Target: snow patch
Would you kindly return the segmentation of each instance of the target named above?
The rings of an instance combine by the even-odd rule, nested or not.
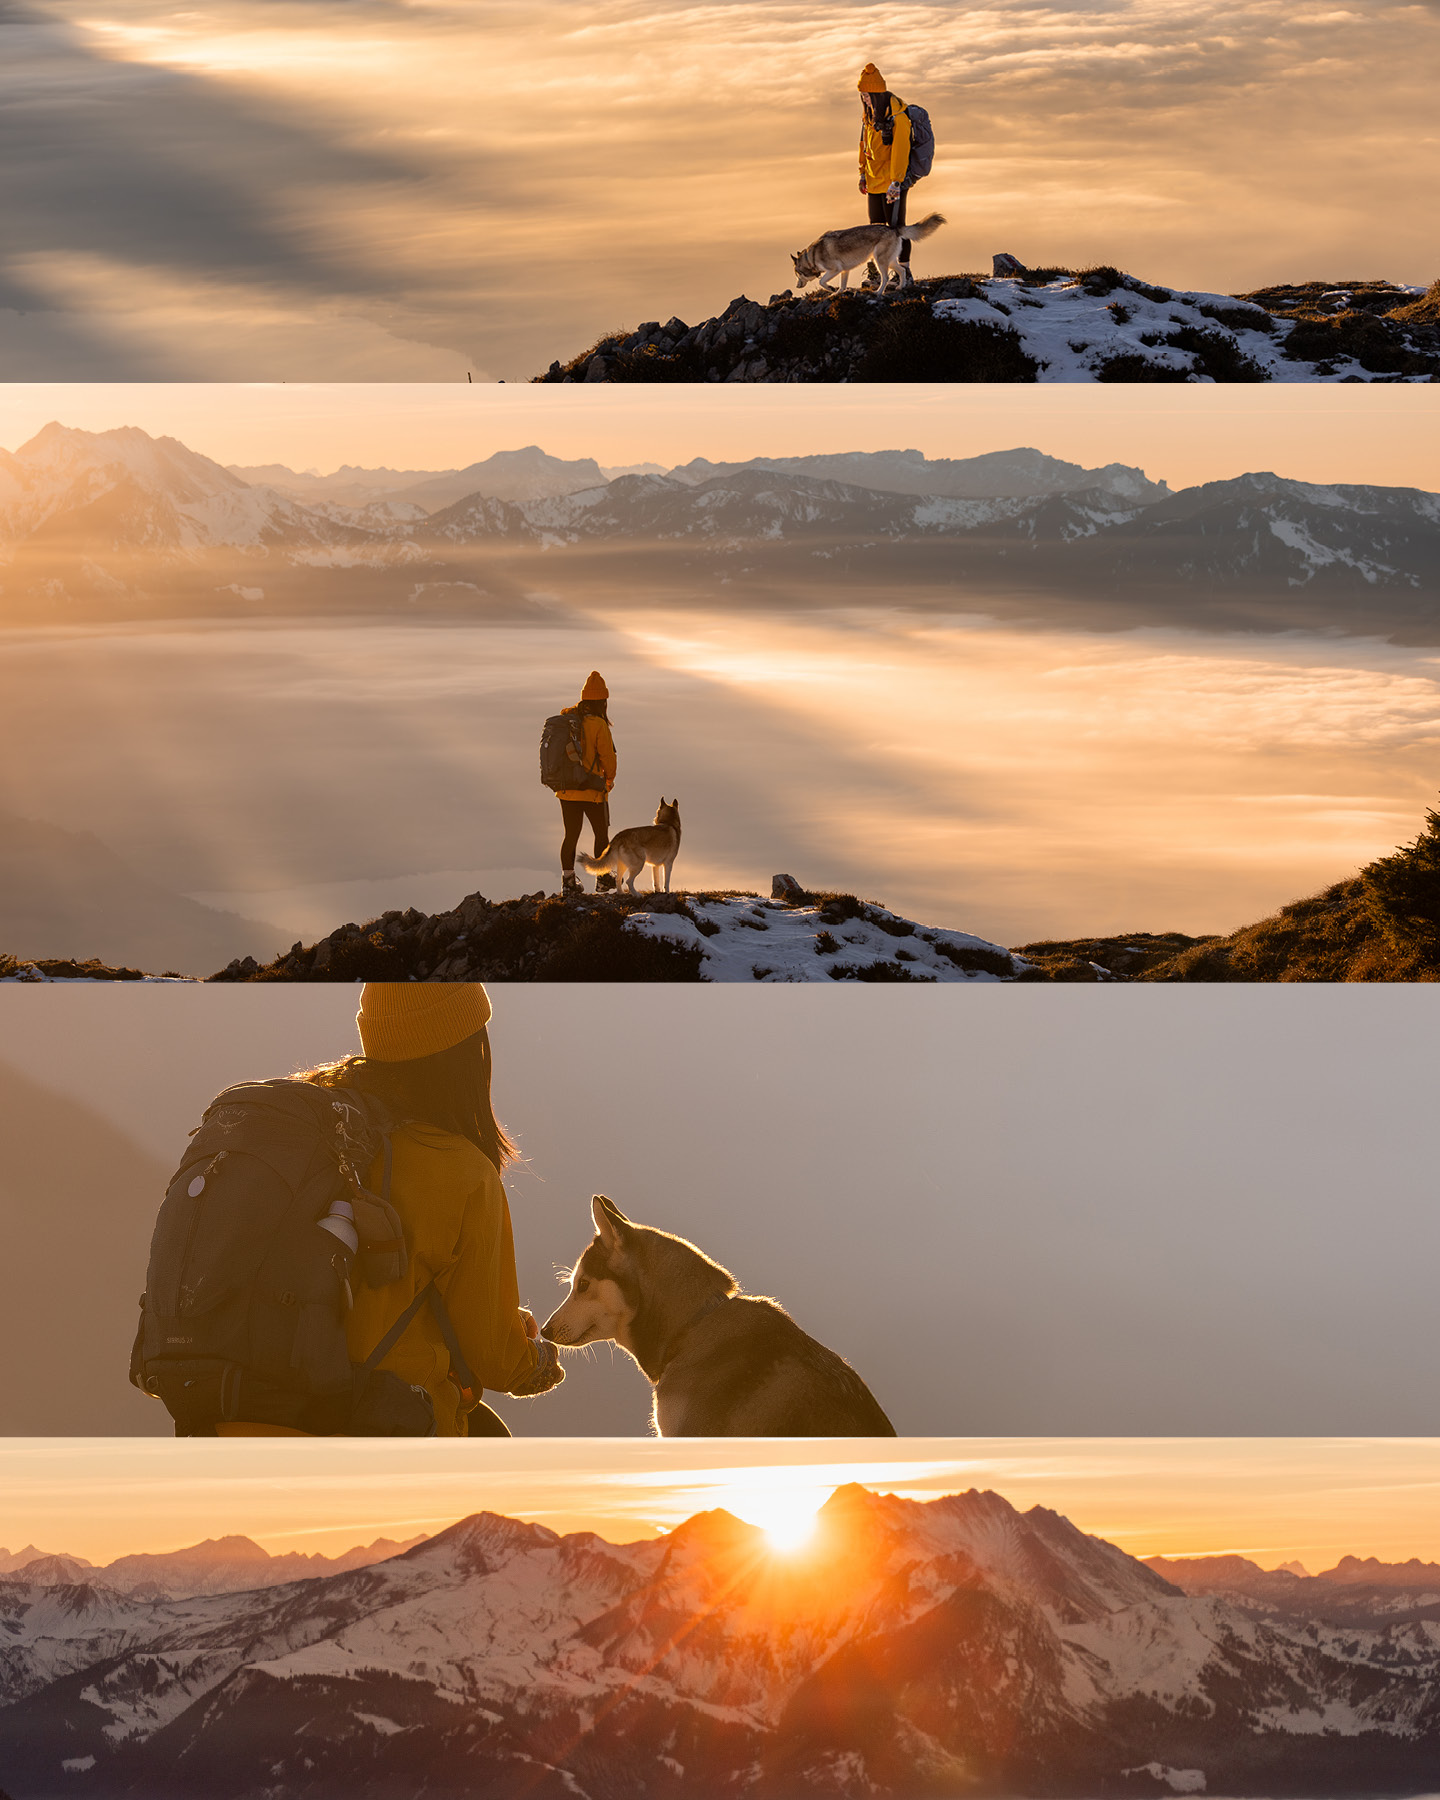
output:
[[[107,985],[112,985],[112,978],[93,976],[68,976],[47,974],[34,963],[20,961],[11,973],[0,976],[0,982],[59,983],[70,985],[81,985],[103,981]],[[200,977],[177,975],[159,975],[145,974],[134,979],[149,983],[195,982],[204,979]]]
[[[1347,358],[1336,362],[1334,374],[1320,375],[1312,363],[1287,359],[1282,351],[1294,321],[1274,318],[1261,306],[1223,294],[1151,288],[1162,300],[1124,286],[1102,295],[1089,293],[1077,278],[1067,275],[1042,286],[1027,286],[1020,278],[997,278],[984,282],[985,298],[938,300],[932,309],[935,317],[982,323],[1008,331],[1017,337],[1024,352],[1039,364],[1039,382],[1093,382],[1105,363],[1116,356],[1137,357],[1152,367],[1179,371],[1190,381],[1209,382],[1195,353],[1164,341],[1185,327],[1221,338],[1276,382],[1395,379],[1378,377]],[[1249,316],[1255,324],[1237,322]]]
[[[1124,1774],[1146,1773],[1156,1780],[1164,1781],[1174,1793],[1185,1794],[1202,1793],[1206,1791],[1206,1778],[1203,1771],[1196,1769],[1177,1769],[1153,1761],[1138,1768],[1123,1770]]]
[[[690,917],[678,912],[634,912],[626,921],[626,930],[700,948],[702,976],[710,981],[817,981],[834,979],[832,969],[874,970],[882,965],[897,979],[982,982],[1017,978],[1029,965],[1005,948],[974,935],[938,927],[918,926],[878,906],[865,906],[864,914],[827,925],[821,904],[797,905],[745,895],[689,899]]]

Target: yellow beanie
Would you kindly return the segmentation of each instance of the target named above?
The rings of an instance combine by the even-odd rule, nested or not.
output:
[[[608,688],[598,671],[592,671],[584,685],[581,696],[581,700],[608,699]]]
[[[867,63],[860,75],[857,86],[859,92],[887,92],[885,80],[873,63]]]
[[[363,1053],[377,1062],[404,1062],[430,1056],[451,1048],[483,1029],[492,1014],[487,991],[481,983],[403,983],[369,982],[363,986],[357,1022]]]

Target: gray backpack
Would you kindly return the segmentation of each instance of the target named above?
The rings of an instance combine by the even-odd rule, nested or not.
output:
[[[935,151],[935,137],[928,112],[918,105],[906,103],[905,108],[911,132],[909,159],[905,180],[907,187],[929,175],[932,169]]]
[[[421,1290],[362,1364],[351,1364],[345,1333],[354,1277],[379,1288],[402,1278],[409,1260],[400,1219],[389,1199],[393,1121],[370,1095],[293,1078],[233,1085],[211,1102],[168,1189],[154,1230],[129,1378],[166,1405],[179,1435],[213,1435],[220,1421],[250,1420],[319,1434],[432,1435],[436,1426],[430,1395],[377,1368],[423,1305],[431,1306],[446,1342],[464,1403],[480,1396],[433,1280]],[[364,1173],[383,1152],[383,1178],[379,1195],[364,1187]]]

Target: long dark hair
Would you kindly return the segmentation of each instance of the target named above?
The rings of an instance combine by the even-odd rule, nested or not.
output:
[[[608,721],[608,701],[605,697],[580,700],[573,708],[567,708],[561,709],[567,712],[573,710],[584,716],[597,716]]]
[[[473,1142],[501,1172],[519,1154],[516,1146],[497,1119],[491,1101],[492,1060],[488,1029],[483,1028],[449,1049],[424,1057],[401,1062],[381,1062],[357,1054],[301,1072],[301,1078],[323,1087],[353,1087],[378,1099],[397,1119],[420,1121]]]

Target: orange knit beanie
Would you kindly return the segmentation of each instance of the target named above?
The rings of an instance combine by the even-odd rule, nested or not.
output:
[[[859,92],[887,92],[885,80],[873,63],[867,63],[858,80],[857,87]]]
[[[406,1062],[448,1050],[483,1029],[492,1014],[487,991],[481,983],[403,983],[369,982],[363,986],[357,1021],[363,1054],[377,1062]]]
[[[608,699],[608,688],[600,674],[596,671],[592,671],[584,685],[581,696],[581,700]]]

